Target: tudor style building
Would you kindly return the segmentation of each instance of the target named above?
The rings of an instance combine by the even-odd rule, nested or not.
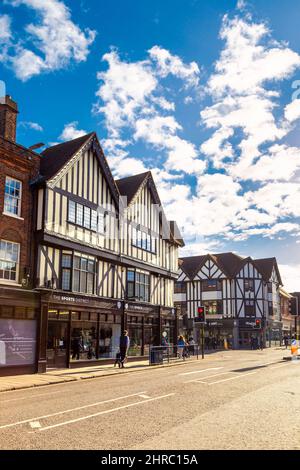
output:
[[[121,329],[127,328],[131,340],[129,356],[142,356],[148,354],[150,344],[159,344],[162,332],[166,331],[171,342],[175,338],[177,331],[176,311],[173,307],[173,289],[178,271],[178,247],[183,245],[176,223],[167,223],[152,176],[150,171],[115,182],[95,133],[52,147],[42,152],[40,177],[35,186],[37,194],[36,246],[36,286],[41,296],[41,343],[38,360],[38,370],[45,372],[46,368],[71,366],[79,360],[88,361],[115,358]]]
[[[16,134],[16,122],[18,111],[17,104],[7,95],[0,104],[0,375],[34,372],[38,345],[37,339],[38,333],[38,321],[40,308],[39,295],[33,289],[33,273],[34,269],[33,246],[34,202],[30,184],[39,174],[40,156],[31,150],[19,145],[15,142]]]
[[[254,260],[250,257],[243,258],[233,253],[223,253],[181,258],[180,263],[180,268],[178,280],[175,287],[174,302],[186,319],[185,327],[189,334],[199,335],[199,331],[193,326],[193,319],[197,314],[197,306],[205,306],[207,320],[205,330],[206,342],[209,346],[209,338],[215,338],[223,346],[225,338],[233,348],[246,347],[250,344],[251,336],[264,333],[265,340],[281,334],[281,321],[279,291],[279,287],[282,283],[276,260],[275,258]],[[261,331],[255,328],[257,319],[261,320]]]

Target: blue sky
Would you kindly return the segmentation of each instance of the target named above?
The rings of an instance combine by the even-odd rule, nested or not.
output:
[[[186,240],[185,254],[201,254],[208,252],[235,251],[242,255],[256,257],[277,257],[287,290],[300,290],[300,98],[300,85],[300,59],[299,23],[300,5],[293,0],[260,0],[249,2],[241,0],[109,0],[3,0],[0,6],[0,80],[4,81],[7,91],[19,104],[18,142],[26,146],[39,142],[50,145],[96,130],[116,178],[152,169],[168,216],[177,220]]]

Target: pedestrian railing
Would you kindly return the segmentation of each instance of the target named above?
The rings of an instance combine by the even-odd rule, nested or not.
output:
[[[149,365],[157,365],[165,363],[168,363],[176,361],[183,361],[192,358],[199,358],[199,345],[195,344],[196,345],[188,345],[183,348],[179,346],[175,345],[163,346],[150,346],[149,355]]]

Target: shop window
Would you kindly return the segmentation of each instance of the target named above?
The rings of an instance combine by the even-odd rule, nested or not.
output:
[[[21,203],[22,187],[22,183],[19,181],[9,177],[6,177],[5,182],[5,188],[4,209],[4,213],[7,214],[16,216],[21,217]]]
[[[48,310],[48,319],[54,319],[54,320],[58,319],[58,311],[56,310]]]
[[[13,282],[17,282],[18,278],[19,268],[19,257],[20,245],[16,243],[4,240],[0,240],[0,280],[10,281]]]
[[[80,321],[72,321],[71,336],[71,360],[89,360],[96,359],[97,343],[97,322],[85,321],[81,319]]]
[[[0,339],[0,367],[23,365],[31,365],[35,363],[36,339],[36,320],[8,319],[0,318],[0,330],[1,334]]]
[[[8,306],[4,306],[0,309],[1,315],[1,317],[6,318],[14,318],[14,307]]]
[[[247,292],[254,292],[254,280],[252,279],[244,279],[244,291]]]
[[[222,286],[220,281],[212,279],[213,280],[206,280],[202,281],[202,291],[218,291],[222,290]]]

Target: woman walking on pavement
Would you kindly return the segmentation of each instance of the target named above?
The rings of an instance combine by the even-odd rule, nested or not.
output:
[[[183,352],[186,345],[186,343],[182,335],[180,335],[178,339],[177,346],[178,354],[178,356],[181,360],[183,357]]]
[[[128,351],[130,344],[130,339],[126,330],[124,330],[124,331],[120,338],[120,358],[119,367],[125,368],[124,367],[124,363],[127,356]]]

